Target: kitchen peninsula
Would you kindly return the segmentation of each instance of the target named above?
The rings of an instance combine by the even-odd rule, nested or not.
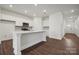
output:
[[[14,52],[16,55],[20,55],[21,54],[21,50],[25,49],[34,45],[40,42],[45,41],[46,41],[46,32],[42,30],[40,31],[17,31],[13,32],[13,42]]]

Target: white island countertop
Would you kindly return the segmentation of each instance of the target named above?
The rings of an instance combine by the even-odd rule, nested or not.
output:
[[[46,41],[46,31],[40,30],[36,31],[14,31],[13,34],[14,34],[13,37],[13,41],[14,53],[20,55],[21,54],[21,50],[23,50],[32,46],[40,42],[45,41]]]
[[[12,33],[20,33],[18,34],[22,33],[20,34],[25,33],[32,33],[43,32],[47,32],[44,30],[41,30],[37,31],[16,31]]]

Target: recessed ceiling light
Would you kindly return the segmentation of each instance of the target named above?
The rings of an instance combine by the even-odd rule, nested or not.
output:
[[[67,24],[69,25],[65,25],[69,27],[72,25]]]
[[[36,6],[39,4],[34,4]]]
[[[68,18],[74,18],[72,16]]]
[[[74,12],[74,10],[71,10],[71,12]]]
[[[13,7],[13,5],[9,5],[9,7]]]
[[[43,10],[43,12],[46,12],[46,10]]]
[[[36,14],[33,14],[33,16],[36,16]]]
[[[27,11],[27,10],[24,11],[26,15]]]

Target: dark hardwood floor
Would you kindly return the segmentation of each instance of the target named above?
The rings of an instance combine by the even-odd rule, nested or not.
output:
[[[1,43],[0,45],[0,55],[3,54],[2,49]]]
[[[5,40],[1,42],[0,47],[0,55],[13,55],[14,54],[13,51],[13,42],[12,44],[13,40],[11,39],[9,40]]]
[[[59,40],[51,38],[47,38],[47,42],[42,42],[36,45],[26,49],[22,51],[22,54],[25,55],[78,55],[79,53],[79,37],[78,37],[74,34],[70,33],[66,33],[68,34],[65,34],[63,38],[61,39],[63,40]]]

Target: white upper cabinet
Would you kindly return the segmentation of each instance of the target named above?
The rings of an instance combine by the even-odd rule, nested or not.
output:
[[[23,16],[16,13],[11,12],[4,10],[0,10],[1,11],[0,14],[0,19],[11,21],[16,21],[16,26],[22,26],[23,21],[24,22],[29,23],[30,26],[32,26],[32,19],[26,16]]]

